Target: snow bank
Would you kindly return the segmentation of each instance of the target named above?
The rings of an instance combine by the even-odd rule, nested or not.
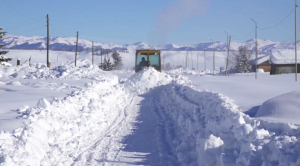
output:
[[[7,85],[16,86],[22,86],[22,84],[18,81],[13,81],[8,83],[7,84]]]
[[[102,71],[97,65],[93,65],[87,60],[81,60],[83,61],[78,61],[77,66],[76,68],[74,65],[63,65],[55,66],[51,68],[49,68],[44,65],[38,64],[40,63],[35,64],[35,63],[30,65],[26,64],[19,66],[15,66],[3,68],[2,66],[0,73],[4,74],[3,75],[2,78],[14,78],[35,79],[83,79],[87,78],[92,79],[96,79],[96,81],[98,77],[97,74]]]
[[[120,114],[120,108],[122,111],[129,102],[131,96],[125,93],[123,86],[118,84],[118,77],[102,77],[102,79],[96,82],[89,83],[83,88],[62,99],[57,98],[50,102],[45,99],[38,100],[36,107],[32,108],[25,106],[18,110],[22,117],[27,119],[25,127],[17,129],[12,133],[0,131],[0,165],[62,165],[71,165],[75,160],[85,158],[80,154],[95,143],[95,142]]]
[[[202,75],[206,73],[202,71],[200,72],[196,70],[185,69],[183,68],[177,68],[179,69],[175,69],[165,72],[171,75],[175,74],[180,75]],[[211,71],[207,71],[208,73]]]
[[[293,91],[270,99],[264,102],[260,107],[255,117],[257,117],[263,119],[274,120],[280,122],[290,123],[299,124],[300,114],[300,104],[299,100],[300,96],[300,91]]]
[[[150,67],[149,68],[145,68],[139,72],[138,72],[134,74],[125,81],[125,85],[128,89],[129,91],[134,93],[141,94],[146,92],[150,89],[157,86],[164,85],[165,85],[171,82],[172,80],[172,78],[168,75],[164,73],[161,73],[155,70],[154,68]]]
[[[257,69],[257,72],[260,73],[264,73],[264,69]]]
[[[156,94],[157,98],[155,103],[160,107],[159,111],[172,119],[175,125],[173,127],[176,135],[172,141],[173,144],[176,148],[176,153],[179,161],[184,165],[220,165],[224,166],[237,165],[243,165],[247,166],[258,165],[300,165],[300,129],[292,125],[286,124],[273,123],[250,118],[250,117],[242,113],[238,108],[231,100],[224,96],[219,94],[206,91],[196,91],[189,87],[175,84],[169,84],[158,94]]]

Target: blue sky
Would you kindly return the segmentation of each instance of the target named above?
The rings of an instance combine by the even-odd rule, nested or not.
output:
[[[258,28],[267,28],[276,24],[285,18],[293,9],[295,0],[50,0],[0,0],[2,7],[0,11],[1,17],[0,26],[11,35],[32,36],[46,36],[46,15],[49,14],[50,22],[50,36],[55,37],[75,37],[78,30],[80,38],[104,43],[127,44],[131,44],[139,41],[154,45],[171,43],[176,44],[192,44],[209,41],[209,37],[216,41],[226,41],[226,34],[222,31],[225,30],[231,35],[233,39],[238,39],[243,38],[239,41],[244,41],[254,37],[255,32],[246,37],[242,38],[254,30],[255,24],[249,19],[252,18],[258,23]],[[277,26],[269,30],[262,30],[258,29],[258,38],[276,41],[294,41],[294,12],[287,19]]]

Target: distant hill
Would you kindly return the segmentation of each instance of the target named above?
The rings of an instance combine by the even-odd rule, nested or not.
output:
[[[110,43],[106,44],[94,42],[95,49],[99,49],[102,47],[103,49],[122,50],[150,49],[172,50],[177,51],[193,50],[195,51],[212,50],[214,46],[217,51],[225,51],[227,48],[227,43],[222,41],[213,42],[201,43],[190,45],[180,45],[168,44],[156,46],[152,46],[148,44],[141,42],[130,44],[121,45],[115,44]],[[8,35],[2,40],[0,40],[0,44],[4,44],[6,46],[3,48],[14,49],[46,49],[46,37],[42,37],[36,36],[31,37],[15,36]],[[76,37],[50,37],[50,41],[49,48],[52,50],[61,50],[74,51],[76,43]],[[259,52],[266,52],[272,49],[294,49],[294,42],[287,43],[277,42],[272,41],[268,40],[258,39],[258,48]],[[254,50],[255,46],[255,39],[251,39],[244,42],[231,42],[230,50],[237,50],[238,46],[245,45],[249,46],[249,49]],[[90,49],[92,45],[92,42],[84,39],[79,39],[78,50]]]

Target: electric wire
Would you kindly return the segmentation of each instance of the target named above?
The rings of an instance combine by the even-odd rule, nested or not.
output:
[[[123,44],[128,44],[128,42],[121,40],[116,40],[112,39],[102,38],[94,36],[92,37],[93,36],[81,35],[82,38],[85,38],[89,40],[95,40],[104,41],[102,40],[109,42],[115,42]]]
[[[20,15],[24,17],[25,15],[27,19],[30,19],[36,21],[38,20],[33,19],[30,17],[29,17],[23,13],[22,13],[14,8],[6,2],[7,1],[2,0],[4,3],[12,9],[20,14],[22,14]]]
[[[29,18],[27,18],[23,16],[24,17],[18,16],[20,15],[16,13],[11,11],[12,10],[8,10],[11,14],[16,16],[17,17],[21,20],[24,20],[24,18],[27,19]]]
[[[292,13],[295,9],[294,7],[293,10],[291,10],[289,14],[282,20],[278,23],[273,26],[272,26],[268,28],[259,28],[257,29],[264,30],[268,30],[273,28],[277,26],[287,19]]]
[[[40,27],[30,30],[31,31],[27,31],[16,35],[22,35],[26,33],[31,32],[38,29],[46,27],[44,26],[46,25]]]
[[[236,39],[232,39],[230,40],[237,41],[238,41],[247,37],[255,31],[255,29],[253,30],[249,33],[246,35],[240,38]]]
[[[15,27],[11,28],[5,31],[8,31],[19,28],[29,25],[39,22],[41,22],[41,20],[44,20],[42,19],[40,20],[39,20],[26,24]]]

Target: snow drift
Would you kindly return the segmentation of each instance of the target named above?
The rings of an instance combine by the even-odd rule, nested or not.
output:
[[[153,67],[148,67],[150,68],[145,68],[141,70],[141,71],[134,74],[126,80],[125,85],[129,91],[134,92],[138,94],[140,94],[144,93],[148,91],[152,88],[160,85],[164,85],[170,83],[172,80],[172,78],[168,75],[164,73],[157,72]]]
[[[25,127],[17,129],[12,133],[0,131],[0,165],[70,165],[77,161],[84,163],[86,159],[83,153],[104,135],[114,121],[118,117],[134,96],[157,90],[150,102],[157,116],[165,119],[170,132],[163,133],[170,139],[166,140],[181,165],[218,165],[222,166],[239,165],[251,166],[256,165],[300,165],[300,129],[295,125],[283,123],[274,123],[263,120],[251,118],[241,112],[232,100],[220,94],[207,91],[197,91],[191,86],[186,78],[176,74],[170,75],[158,72],[151,67],[133,75],[123,82],[119,82],[118,77],[104,73],[87,64],[83,60],[82,67],[58,66],[52,69],[42,68],[38,69],[27,66],[21,66],[17,68],[5,68],[7,74],[2,77],[16,77],[24,75],[29,79],[81,79],[87,77],[97,79],[62,99],[56,98],[50,102],[45,99],[40,99],[35,107],[24,106],[18,109],[21,116],[27,120]],[[15,81],[12,85],[19,85]]]
[[[266,101],[261,105],[255,117],[257,117],[261,119],[274,120],[278,122],[288,122],[296,124],[299,124],[300,114],[300,104],[299,100],[300,96],[300,92],[298,91],[293,91],[273,98]]]
[[[70,95],[62,99],[57,98],[50,102],[44,99],[39,100],[37,106],[33,108],[26,107],[19,110],[23,118],[27,119],[26,127],[17,129],[12,133],[0,131],[0,165],[71,165],[80,156],[81,152],[90,146],[110,125],[119,114],[119,110],[126,105],[130,99],[130,95],[126,95],[122,85],[118,85],[118,77],[106,77],[96,82],[88,83],[83,89],[74,92]]]
[[[220,165],[224,166],[237,165],[245,165],[249,166],[256,165],[300,165],[300,143],[299,139],[300,129],[294,125],[275,123],[253,119],[246,115],[240,112],[237,106],[233,104],[231,100],[221,94],[205,91],[196,91],[189,87],[175,84],[173,85],[169,84],[156,96],[159,96],[155,102],[159,107],[158,111],[171,118],[175,125],[175,137],[171,144],[175,147],[178,160],[184,165]]]

